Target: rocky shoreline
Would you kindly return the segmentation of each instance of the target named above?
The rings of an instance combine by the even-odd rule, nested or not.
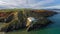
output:
[[[24,10],[24,11],[18,11],[18,20],[11,23],[10,24],[8,23],[10,25],[7,25],[8,26],[2,27],[0,31],[9,32],[9,31],[18,30],[22,28],[26,28],[27,31],[30,31],[30,28],[33,28],[31,30],[36,28],[41,28],[47,26],[48,24],[52,22],[46,18],[52,16],[58,13],[53,11],[49,11],[49,10]],[[26,23],[28,23],[29,24],[29,22],[27,22],[27,19],[28,17],[33,17],[33,18],[36,18],[40,20],[37,20],[37,22],[35,24],[33,24],[33,26],[29,27],[30,25],[28,27],[26,27]],[[35,21],[32,21],[35,22]],[[39,26],[39,27],[36,26]],[[17,11],[16,11],[17,12]],[[9,18],[8,19],[9,19]],[[20,21],[20,22],[19,22]],[[31,22],[32,23],[32,22]],[[7,24],[7,23],[6,24]],[[28,27],[29,27],[29,28]]]

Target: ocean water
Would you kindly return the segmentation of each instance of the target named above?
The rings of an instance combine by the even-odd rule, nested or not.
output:
[[[48,26],[45,30],[42,31],[46,31],[45,34],[60,34],[60,14],[57,14],[55,15],[47,18],[50,19],[53,23],[49,25]],[[58,12],[59,12],[59,11],[58,10]]]
[[[49,19],[54,23],[52,25],[51,23],[49,27],[52,28],[58,27],[56,28],[60,27],[60,14],[57,14],[53,16],[48,18]]]

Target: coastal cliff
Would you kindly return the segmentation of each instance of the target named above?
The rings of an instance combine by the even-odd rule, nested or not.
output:
[[[15,17],[19,19],[14,21],[13,19],[12,23],[9,22],[4,24],[4,28],[3,26],[0,30],[1,31],[7,32],[11,30],[11,31],[16,30],[23,28],[27,27],[26,26],[26,23],[30,24],[28,23],[30,22],[26,22],[28,17],[31,17],[39,19],[37,22],[38,23],[32,24],[34,25],[30,27],[29,29],[28,28],[30,25],[26,28],[28,29],[27,31],[31,28],[32,27],[33,29],[33,26],[35,27],[35,25],[38,26],[44,26],[52,22],[48,19],[46,18],[52,16],[58,13],[53,11],[47,10],[29,10],[25,9],[23,10],[9,10],[10,13],[10,11],[13,12],[17,12],[17,13],[18,14],[13,17],[17,16]],[[0,14],[2,12],[0,9]],[[4,10],[3,12],[5,12]],[[15,13],[13,13],[15,14],[17,14]],[[7,12],[8,12],[8,11],[7,10]],[[10,17],[11,17],[11,16],[10,15]],[[9,18],[8,17],[8,19],[9,19]],[[8,21],[8,20],[7,19],[7,21]],[[7,25],[7,26],[6,27],[6,25]],[[36,26],[36,28],[37,28],[37,27]]]

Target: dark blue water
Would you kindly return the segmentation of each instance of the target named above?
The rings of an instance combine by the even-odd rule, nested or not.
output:
[[[60,14],[57,14],[53,16],[48,18],[49,19],[50,19],[53,23],[48,26],[51,28],[56,28],[60,27]]]

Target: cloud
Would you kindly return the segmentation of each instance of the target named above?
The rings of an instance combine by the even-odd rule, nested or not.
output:
[[[44,7],[45,9],[49,9],[47,8],[52,9],[60,9],[60,5],[56,5],[52,6]]]
[[[54,0],[43,0],[35,4],[32,4],[30,5],[31,7],[42,6],[46,4],[54,2]]]
[[[7,5],[8,3],[1,1],[0,0],[0,5]]]
[[[43,7],[47,4],[50,4],[57,1],[53,0],[0,0],[0,7],[2,7],[7,8],[5,7],[10,8],[38,8],[39,9],[46,8],[55,7],[53,6]]]
[[[0,0],[0,6],[6,6],[10,8],[14,7],[17,8],[25,8],[23,7],[27,8],[25,7],[31,7],[27,5],[29,4],[27,2],[29,1],[25,0]]]

